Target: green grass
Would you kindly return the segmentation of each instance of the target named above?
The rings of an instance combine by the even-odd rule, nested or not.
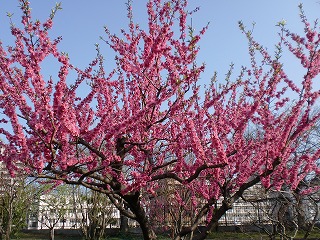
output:
[[[11,239],[28,240],[48,240],[49,238],[49,234],[38,234],[26,233],[20,232],[22,233],[19,233],[14,237]],[[75,236],[67,236],[55,235],[55,240],[67,240],[65,239],[72,240],[81,240],[81,237]]]
[[[252,232],[213,232],[209,234],[208,239],[216,240],[220,239],[233,240],[242,240],[268,240],[270,239],[268,235],[264,233]],[[320,230],[314,230],[309,236],[307,239],[314,239],[319,240],[320,238]],[[304,232],[298,232],[294,239],[302,239],[304,236]],[[293,236],[293,234],[291,235],[289,232],[289,236]],[[280,239],[279,235],[276,239]]]
[[[262,233],[254,232],[212,232],[208,235],[207,239],[214,240],[219,240],[223,239],[228,240],[269,240],[269,238],[266,234]],[[11,239],[30,240],[47,240],[49,236],[47,235],[39,234],[23,233],[19,233],[16,238]],[[121,235],[107,237],[106,240],[140,240],[144,239],[140,236],[134,235],[123,235],[119,234]],[[82,240],[81,237],[56,235],[54,240]],[[308,239],[319,240],[320,238],[320,229],[316,229],[309,235]],[[299,232],[294,239],[302,239],[304,235],[304,232]],[[163,236],[159,236],[158,239],[161,240],[170,240],[170,238]],[[280,237],[275,238],[280,240]]]

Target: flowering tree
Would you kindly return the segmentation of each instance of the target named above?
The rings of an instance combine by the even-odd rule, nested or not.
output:
[[[20,0],[23,13],[22,28],[12,25],[11,30],[16,42],[7,48],[0,45],[0,105],[2,112],[0,134],[3,139],[1,160],[12,174],[17,171],[16,164],[21,161],[29,173],[37,177],[53,179],[58,183],[77,184],[106,194],[115,206],[126,216],[139,222],[145,239],[156,239],[155,234],[149,223],[147,207],[150,198],[156,197],[160,180],[168,179],[183,186],[191,193],[192,204],[198,209],[188,226],[183,227],[174,237],[180,239],[194,231],[205,217],[205,231],[193,238],[203,239],[211,228],[242,194],[247,189],[261,181],[266,188],[278,189],[284,183],[293,188],[309,173],[320,172],[317,166],[320,150],[300,155],[293,154],[298,147],[300,141],[320,118],[320,114],[310,114],[319,97],[319,91],[312,88],[313,82],[320,70],[318,45],[320,40],[316,28],[311,28],[303,13],[301,19],[305,26],[305,38],[290,32],[280,23],[281,31],[277,54],[273,57],[253,39],[251,33],[239,24],[248,39],[251,66],[242,70],[236,81],[231,81],[231,74],[218,86],[214,80],[206,89],[204,98],[199,93],[199,75],[205,70],[203,65],[198,66],[195,60],[199,50],[198,43],[206,28],[196,33],[186,25],[187,17],[193,13],[186,10],[187,0],[149,0],[147,4],[148,22],[146,31],[133,22],[130,3],[128,7],[129,29],[122,31],[123,38],[112,34],[106,29],[108,39],[106,43],[115,51],[117,67],[110,73],[105,72],[103,58],[98,48],[97,57],[83,70],[72,65],[68,56],[58,51],[59,38],[52,40],[48,33],[52,27],[55,10],[44,24],[32,19],[28,0]],[[301,82],[295,83],[287,76],[281,63],[280,52],[286,46],[300,61],[306,72]],[[47,79],[40,70],[45,58],[54,58],[60,68],[57,74]],[[79,95],[77,90],[85,86],[89,90],[86,96]],[[214,209],[216,201],[222,197],[224,203],[218,208]],[[77,78],[71,81],[69,72],[76,72]],[[177,190],[176,197],[180,204],[184,204]]]

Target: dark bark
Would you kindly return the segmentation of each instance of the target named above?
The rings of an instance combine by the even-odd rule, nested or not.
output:
[[[150,225],[149,218],[148,218],[144,209],[140,202],[140,194],[137,190],[134,195],[127,195],[123,196],[124,200],[127,202],[130,209],[136,216],[136,220],[139,224],[143,234],[144,240],[154,240],[156,239],[156,235],[154,231],[152,229]]]
[[[213,229],[218,223],[218,222],[223,215],[230,209],[232,208],[232,205],[233,203],[225,201],[224,200],[222,204],[213,215],[211,220],[203,230],[202,232],[198,234],[193,237],[193,240],[201,240],[206,238],[212,228]]]
[[[129,230],[128,217],[123,214],[120,211],[120,232],[123,234],[127,233]]]

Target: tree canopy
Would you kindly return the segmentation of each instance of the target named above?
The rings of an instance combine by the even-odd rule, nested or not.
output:
[[[128,4],[129,26],[119,37],[105,29],[108,39],[104,41],[116,54],[116,68],[110,72],[105,71],[106,61],[98,47],[97,56],[84,70],[73,65],[67,54],[59,51],[60,38],[50,39],[49,32],[53,26],[55,9],[45,23],[32,19],[29,1],[20,0],[22,15],[22,27],[12,24],[11,32],[15,39],[14,43],[7,47],[0,45],[0,105],[1,111],[0,130],[2,154],[1,159],[13,175],[19,162],[24,164],[24,170],[36,177],[53,179],[60,183],[80,185],[106,194],[123,214],[138,221],[146,239],[152,239],[156,237],[149,223],[148,208],[151,199],[160,195],[161,181],[169,180],[176,186],[182,185],[190,192],[195,216],[190,224],[182,228],[175,238],[179,239],[195,230],[201,222],[209,230],[243,193],[247,189],[261,181],[266,188],[280,189],[284,183],[293,189],[309,174],[319,174],[318,162],[320,154],[319,147],[302,152],[296,151],[319,121],[320,112],[314,112],[320,92],[315,86],[320,69],[319,38],[318,27],[311,26],[302,11],[301,20],[304,24],[304,37],[293,33],[279,22],[280,33],[276,54],[271,54],[253,38],[252,33],[239,23],[240,28],[248,40],[248,51],[252,66],[244,66],[234,80],[231,68],[224,81],[220,81],[214,76],[206,85],[204,94],[200,93],[199,77],[206,67],[196,63],[200,40],[207,26],[197,32],[188,26],[187,20],[194,11],[187,11],[187,0],[173,0],[169,1],[149,0],[146,5],[148,23],[145,30],[133,21],[131,4]],[[282,67],[285,61],[280,54],[285,48],[300,60],[305,72],[304,78],[299,81],[289,78]],[[46,58],[53,58],[52,64],[59,66],[59,71],[50,78],[45,77],[40,67]],[[183,206],[184,200],[176,190],[174,199]],[[78,90],[84,86],[88,92],[85,97],[78,94]],[[75,72],[77,76],[70,85],[68,78],[71,72]],[[216,210],[214,204],[223,197],[223,204]],[[208,231],[204,231],[194,238],[204,239]]]

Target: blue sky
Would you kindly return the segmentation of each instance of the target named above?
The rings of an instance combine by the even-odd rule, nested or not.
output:
[[[252,23],[256,22],[254,33],[256,40],[271,49],[277,41],[277,33],[278,29],[275,25],[282,20],[286,20],[288,27],[297,32],[303,32],[303,26],[300,22],[298,4],[302,2],[308,18],[313,21],[320,16],[320,2],[316,0],[299,1],[295,0],[270,0],[266,1],[258,0],[189,0],[190,8],[200,6],[200,11],[194,15],[192,20],[194,28],[198,29],[210,21],[210,27],[200,43],[201,49],[197,62],[206,62],[206,71],[201,78],[209,80],[214,71],[218,70],[219,76],[223,77],[232,61],[237,68],[248,63],[247,44],[246,40],[238,28],[237,21],[242,20],[250,29]],[[54,29],[51,36],[63,36],[63,40],[60,46],[61,51],[67,52],[73,64],[80,67],[85,67],[92,60],[96,53],[94,43],[104,44],[98,37],[105,36],[103,26],[108,26],[111,32],[118,33],[121,28],[125,28],[127,23],[125,0],[94,0],[90,1],[80,0],[62,0],[62,10],[57,13],[54,23]],[[0,0],[0,38],[6,45],[10,43],[9,21],[6,16],[6,12],[14,13],[13,20],[18,23],[20,14],[17,0]],[[46,19],[56,1],[46,0],[30,0],[34,18],[42,20]],[[133,0],[134,17],[137,22],[144,24],[146,17],[146,0]],[[113,64],[113,54],[106,48],[102,48],[105,52],[106,64]],[[297,75],[296,62],[286,65],[293,76]]]

